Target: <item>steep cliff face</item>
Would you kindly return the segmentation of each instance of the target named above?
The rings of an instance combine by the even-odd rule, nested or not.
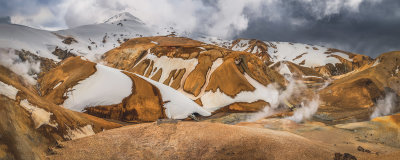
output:
[[[48,148],[56,145],[58,141],[74,139],[90,135],[113,128],[120,127],[121,125],[103,120],[99,118],[69,110],[48,101],[36,92],[36,88],[26,83],[25,80],[8,69],[0,65],[0,136],[0,159],[42,159],[44,155],[52,152]]]
[[[394,98],[387,101],[395,103],[391,112],[395,112],[398,108],[394,106],[398,106],[396,99],[400,94],[399,89],[400,81],[398,72],[400,67],[400,52],[389,52],[377,57],[374,63],[369,65],[369,67],[362,70],[351,73],[333,81],[331,85],[320,91],[320,95],[324,103],[319,110],[320,114],[323,119],[348,120],[364,120],[369,118],[377,106],[380,99],[386,99],[391,94],[395,94]]]
[[[208,110],[213,111],[226,107],[232,110],[243,111],[254,111],[259,110],[268,105],[269,101],[259,95],[256,90],[273,83],[283,86],[287,83],[280,74],[266,66],[263,61],[256,56],[245,52],[233,51],[212,45],[208,45],[201,42],[179,37],[148,37],[131,39],[119,47],[104,54],[102,58],[109,66],[139,74],[169,86],[179,91],[197,102]],[[240,98],[240,94],[256,94],[253,98],[246,99]],[[218,98],[222,98],[222,102],[216,102]],[[231,105],[242,106],[240,107],[228,107]]]

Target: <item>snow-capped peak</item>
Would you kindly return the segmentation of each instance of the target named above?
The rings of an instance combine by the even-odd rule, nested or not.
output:
[[[134,16],[128,12],[122,12],[122,13],[115,15],[110,18],[103,23],[107,23],[110,24],[114,23],[118,23],[122,21],[134,21],[141,24],[144,24],[144,22],[138,18]]]

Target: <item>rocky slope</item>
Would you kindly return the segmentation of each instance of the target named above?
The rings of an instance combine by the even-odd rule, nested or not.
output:
[[[227,125],[215,123],[195,122],[181,122],[177,124],[162,124],[158,125],[154,123],[129,126],[124,127],[85,138],[75,141],[70,141],[64,144],[65,148],[56,150],[57,154],[47,158],[54,159],[154,159],[255,159],[311,159],[317,157],[325,159],[332,159],[335,153],[316,143],[291,133],[264,129]],[[213,134],[206,134],[208,132]]]
[[[116,68],[139,74],[164,84],[168,85],[186,95],[209,111],[213,112],[218,110],[241,111],[257,111],[275,102],[278,90],[269,84],[275,83],[279,86],[284,87],[287,83],[279,73],[269,68],[257,57],[246,52],[237,52],[185,38],[175,37],[148,37],[131,39],[119,47],[104,54],[102,58],[105,63],[110,66]]]
[[[398,136],[400,127],[398,119],[400,115],[395,115],[374,119],[370,121],[329,126],[320,123],[310,122],[299,124],[286,119],[264,119],[254,122],[243,122],[236,125],[226,125],[218,123],[198,122],[152,123],[127,126],[104,132],[88,137],[62,143],[63,148],[55,149],[56,154],[48,156],[49,159],[174,159],[267,159],[347,159],[388,159],[395,159],[400,153],[398,148],[399,140]]]
[[[133,73],[122,71],[88,61],[79,57],[73,57],[64,60],[62,64],[46,73],[39,81],[41,95],[48,101],[61,105],[66,108],[80,112],[85,112],[99,117],[132,122],[142,122],[155,121],[162,118],[183,119],[194,113],[197,113],[203,116],[208,116],[211,114],[205,110],[194,102],[177,91],[169,87]]]
[[[48,101],[39,95],[36,91],[35,87],[27,83],[25,79],[14,73],[7,68],[0,66],[0,152],[0,159],[42,159],[45,154],[48,153],[48,146],[54,146],[60,141],[74,139],[94,134],[112,128],[120,127],[121,125],[109,122],[99,118],[69,110]]]
[[[377,115],[384,115],[399,111],[397,98],[400,94],[399,73],[398,74],[399,68],[400,52],[388,52],[390,53],[385,53],[376,58],[375,62],[365,69],[361,70],[356,70],[332,82],[331,85],[320,91],[320,95],[324,103],[320,106],[318,115],[321,119],[328,120],[339,120],[343,121],[360,120],[365,120],[370,118],[375,110]],[[380,108],[381,107],[386,108],[387,112]]]
[[[352,53],[332,48],[327,48],[321,46],[287,42],[278,42],[262,41],[254,39],[239,39],[232,41],[221,40],[208,37],[200,38],[200,40],[236,51],[245,51],[256,55],[266,63],[269,64],[286,61],[304,67],[311,68],[323,76],[327,77],[345,74],[372,62],[371,58],[367,56]]]

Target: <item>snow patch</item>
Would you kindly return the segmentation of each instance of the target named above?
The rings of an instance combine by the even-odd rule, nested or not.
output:
[[[159,45],[159,43],[154,41],[151,41],[151,43],[158,45]]]
[[[53,46],[58,46],[63,49],[64,49],[63,45],[62,40],[49,31],[45,31],[31,28],[25,26],[10,24],[0,24],[0,48],[9,48],[17,50],[21,50],[23,49],[37,55],[41,57],[48,58],[59,62],[59,58],[52,54],[48,47]]]
[[[215,37],[205,36],[202,36],[198,37],[194,37],[194,39],[208,44],[219,46],[221,47],[228,48],[232,45],[232,41],[230,40],[223,40],[219,38]]]
[[[134,74],[141,78],[147,81],[158,88],[160,90],[162,98],[164,102],[165,114],[166,114],[168,118],[175,119],[183,119],[194,113],[197,113],[203,116],[209,116],[212,114],[211,113],[205,110],[200,106],[196,103],[178,91],[168,86],[145,77],[137,74]]]
[[[323,66],[329,63],[335,64],[336,63],[341,63],[337,58],[329,56],[331,54],[324,54],[327,50],[327,48],[319,46],[314,46],[303,44],[298,43],[280,42],[270,42],[272,44],[276,46],[276,49],[271,47],[269,47],[268,54],[269,52],[271,56],[274,61],[290,61],[294,63],[299,64],[303,61],[305,61],[305,62],[304,66],[309,67],[314,67]],[[302,56],[298,58],[297,56],[300,56],[301,54]],[[265,42],[265,43],[269,43],[269,42]],[[302,53],[307,53],[305,54]]]
[[[162,74],[159,80],[159,82],[163,83],[168,77],[171,71],[185,68],[186,70],[185,74],[184,76],[189,74],[190,72],[194,70],[194,69],[198,63],[198,60],[194,58],[190,59],[174,58],[172,58],[165,56],[158,57],[152,54],[147,54],[146,58],[151,60],[154,62],[153,67],[158,69],[154,71],[148,76],[151,77],[159,70],[162,69]]]
[[[56,84],[53,88],[54,89],[58,87],[58,86],[62,84],[62,82],[60,82]]]
[[[248,49],[250,40],[240,40],[237,44],[232,47],[232,50],[239,51],[246,51],[244,50]]]
[[[292,76],[292,74],[289,68],[286,63],[281,63],[280,67],[279,68],[279,73],[284,76]]]
[[[124,98],[131,95],[132,87],[132,80],[126,75],[119,70],[109,67],[103,65],[97,64],[96,67],[97,71],[89,77],[81,81],[70,90],[67,94],[67,98],[64,102],[63,107],[76,111],[82,112],[86,107],[107,105],[120,104]]]
[[[354,60],[350,59],[349,55],[339,52],[335,52],[330,54],[336,55],[345,59],[351,62],[354,62],[352,61]]]
[[[371,67],[375,67],[376,66],[380,63],[380,59],[376,60],[375,61]]]
[[[204,51],[205,51],[207,50],[203,47],[196,47]]]
[[[267,86],[265,86],[261,84],[249,76],[250,75],[245,74],[244,76],[251,85],[256,88],[254,91],[243,91],[239,93],[233,98],[223,93],[222,93],[218,88],[216,92],[209,91],[204,94],[201,98],[202,103],[204,108],[209,111],[212,112],[217,110],[223,107],[236,102],[244,102],[251,103],[259,100],[263,100],[270,103],[270,105],[277,105],[278,101],[279,92],[275,88],[275,86],[271,84]]]
[[[16,96],[19,90],[12,86],[4,83],[1,80],[0,82],[0,94],[5,96],[11,99],[16,100]]]
[[[121,22],[126,21],[133,21],[141,24],[145,24],[140,19],[134,16],[128,12],[125,12],[118,14],[110,18],[103,23],[109,23],[109,24]]]
[[[72,140],[73,140],[85,137],[92,135],[96,134],[95,133],[93,130],[92,125],[87,125],[85,126],[80,128],[76,128],[75,130],[70,129],[67,125],[68,129],[67,130],[67,135],[64,135],[64,139],[65,138]]]
[[[252,51],[251,53],[256,54],[254,53],[259,53],[260,51],[258,48],[258,46],[255,46]]]
[[[20,102],[20,105],[31,114],[31,117],[34,122],[35,126],[36,129],[43,125],[48,125],[52,127],[57,128],[58,123],[54,123],[50,122],[50,116],[54,114],[53,113],[48,112],[41,108],[34,106],[25,99]]]

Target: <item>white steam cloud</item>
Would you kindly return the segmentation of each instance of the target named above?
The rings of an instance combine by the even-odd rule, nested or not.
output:
[[[292,120],[296,122],[301,122],[305,120],[310,119],[317,111],[320,103],[319,98],[319,96],[316,96],[312,101],[308,102],[302,102],[300,108],[295,110],[293,116],[287,117],[287,119]]]
[[[392,113],[395,107],[395,103],[397,99],[397,95],[393,92],[390,92],[386,94],[384,98],[378,100],[375,106],[375,107],[374,111],[370,117],[372,119],[377,117],[382,116],[388,115]]]
[[[19,56],[15,53],[15,50],[11,49],[0,49],[0,65],[1,65],[9,69],[15,73],[23,77],[28,83],[33,85],[36,84],[36,76],[40,71],[40,62],[32,62],[32,63],[27,60],[26,61],[22,61]]]
[[[311,99],[306,98],[307,95],[303,95],[303,93],[307,90],[307,86],[301,81],[290,79],[289,78],[290,82],[288,85],[285,90],[280,91],[279,95],[275,98],[277,99],[274,101],[278,103],[271,103],[270,106],[265,107],[263,110],[253,115],[246,120],[247,121],[255,121],[272,115],[280,112],[282,106],[288,107],[287,106],[289,102],[287,101],[292,97],[296,96],[301,98],[301,105],[297,106],[294,112],[293,116],[288,117],[286,118],[297,122],[301,122],[305,120],[310,119],[316,112],[320,104],[319,97],[320,96],[314,95],[311,96],[315,96]]]

